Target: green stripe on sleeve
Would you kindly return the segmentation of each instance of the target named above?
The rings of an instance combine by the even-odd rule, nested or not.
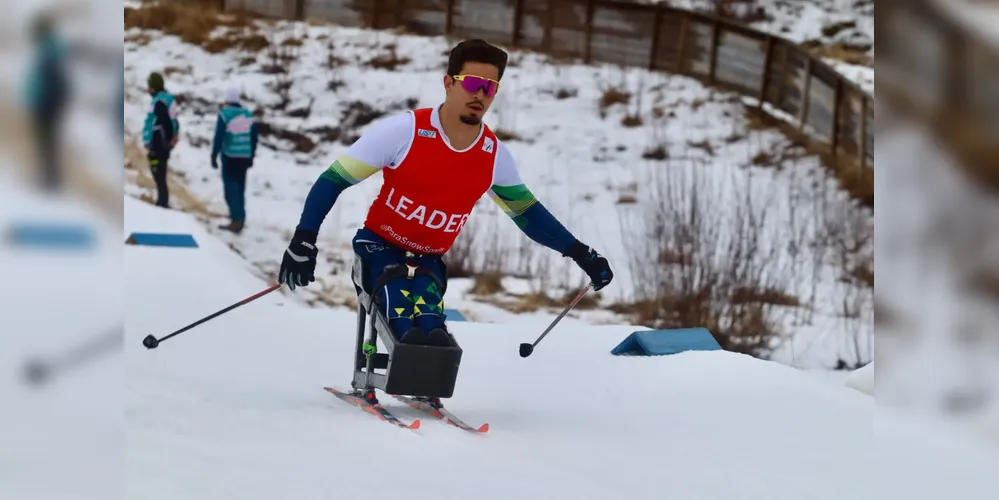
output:
[[[523,214],[525,211],[537,202],[537,200],[531,191],[523,184],[512,186],[492,186],[491,195],[494,202],[511,218],[516,218]]]
[[[344,187],[349,187],[354,185],[376,173],[379,169],[347,156],[341,156],[323,173],[321,177],[328,179]]]

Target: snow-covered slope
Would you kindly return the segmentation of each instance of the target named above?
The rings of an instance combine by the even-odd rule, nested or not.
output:
[[[344,385],[350,374],[353,315],[286,305],[277,296],[260,299],[147,351],[139,342],[147,333],[162,335],[267,285],[240,272],[241,259],[201,233],[193,220],[187,226],[204,246],[198,250],[126,249],[126,497],[147,499],[288,498],[341,498],[378,492],[378,496],[407,496],[415,489],[434,491],[435,498],[640,498],[661,498],[666,493],[684,498],[838,498],[843,487],[863,498],[876,498],[866,450],[871,448],[873,401],[852,391],[813,380],[787,367],[731,353],[686,354],[668,358],[615,358],[608,351],[634,327],[559,327],[529,359],[519,358],[516,345],[527,338],[500,325],[454,323],[452,327],[464,348],[459,383],[449,405],[469,421],[491,423],[491,433],[479,438],[427,419],[419,431],[411,432],[389,426],[321,391],[323,384]],[[178,230],[178,217],[127,199],[128,228]],[[406,419],[414,418],[414,412],[393,408]],[[810,451],[803,455],[798,445],[808,442]]]
[[[5,498],[41,499],[70,498],[85,500],[108,499],[120,494],[121,427],[123,422],[121,380],[120,324],[122,312],[122,286],[120,226],[103,218],[95,208],[65,196],[41,196],[16,180],[5,161],[0,160],[0,271],[4,285],[0,291],[0,397],[3,409],[0,430],[0,490]],[[91,231],[94,245],[87,248],[52,250],[28,248],[7,240],[9,228],[24,225],[73,226]],[[25,369],[28,361],[54,362],[67,367],[42,384],[26,384]]]
[[[870,212],[853,207],[816,156],[790,144],[779,131],[750,120],[739,97],[712,91],[693,79],[608,66],[554,65],[538,55],[512,52],[503,92],[490,111],[489,126],[520,136],[506,140],[519,163],[523,177],[541,201],[579,237],[609,257],[617,280],[601,294],[603,306],[640,298],[656,284],[648,280],[650,264],[662,254],[650,225],[661,206],[679,210],[695,205],[722,241],[739,231],[730,221],[753,218],[763,241],[770,242],[766,273],[773,286],[808,303],[774,320],[787,335],[800,335],[780,348],[777,358],[799,366],[833,366],[840,357],[868,356],[873,310],[870,290],[842,284],[836,260],[823,246],[833,239],[828,228],[850,227],[864,233],[874,220]],[[441,100],[440,73],[450,42],[440,37],[398,36],[390,33],[296,23],[280,23],[259,30],[276,45],[289,41],[293,57],[285,66],[288,73],[266,74],[267,54],[237,51],[212,54],[155,31],[129,30],[125,42],[126,130],[134,137],[139,131],[149,98],[138,92],[150,70],[167,72],[167,89],[185,98],[180,107],[184,138],[171,158],[171,167],[194,196],[206,202],[215,223],[226,213],[219,174],[207,163],[215,110],[228,83],[242,86],[249,108],[259,110],[269,129],[248,180],[247,227],[241,236],[219,235],[262,272],[273,276],[312,182],[375,117],[412,107],[433,106]],[[542,276],[528,283],[506,280],[509,293],[543,290],[556,297],[581,284],[583,276],[568,260],[530,242],[487,198],[462,233],[480,262],[492,258],[504,271]],[[327,259],[320,263],[317,285],[301,294],[312,299],[320,289],[330,303],[349,303],[354,292],[344,277],[349,265],[349,244],[382,180],[376,175],[342,195],[325,222],[319,244]],[[514,315],[460,292],[448,295],[449,304],[484,321],[510,322]],[[598,103],[611,86],[633,95],[629,102],[601,108]],[[592,322],[616,321],[612,313],[579,311]],[[389,70],[372,67],[371,60],[396,57],[400,65]],[[621,124],[628,115],[638,115],[644,123],[632,128]],[[649,159],[659,146],[666,161]],[[142,189],[126,185],[126,192],[138,195]]]
[[[967,500],[988,499],[990,455],[954,436],[896,414],[876,412],[873,398],[778,364],[724,352],[694,353],[652,358],[614,357],[607,351],[633,327],[558,327],[529,359],[519,358],[516,345],[526,337],[500,325],[457,323],[451,325],[464,349],[456,394],[445,403],[469,421],[491,423],[490,433],[478,437],[425,418],[417,432],[395,428],[333,398],[320,388],[330,384],[344,387],[350,375],[353,315],[286,304],[278,295],[268,296],[200,326],[149,351],[139,343],[146,334],[162,335],[268,285],[242,274],[243,261],[200,231],[198,222],[127,199],[128,228],[191,230],[204,247],[195,251],[126,247],[126,411],[124,468],[126,497],[149,499],[326,499],[364,496],[407,497],[427,491],[439,499],[571,498],[824,500],[885,498],[931,499],[945,493]],[[420,414],[389,404],[406,421]]]

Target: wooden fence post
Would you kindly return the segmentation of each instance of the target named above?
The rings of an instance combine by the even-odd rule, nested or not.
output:
[[[777,94],[775,98],[775,102],[771,103],[778,109],[782,109],[781,106],[784,100],[786,94],[787,84],[788,65],[790,58],[790,54],[791,50],[787,43],[782,41],[780,42],[783,49],[782,60]]]
[[[514,12],[513,27],[511,38],[511,44],[515,47],[520,47],[521,34],[523,19],[523,5],[525,0],[515,0]]]
[[[651,70],[655,70],[658,56],[658,51],[661,33],[662,15],[662,9],[661,4],[656,4],[654,7],[653,29],[652,44],[650,48],[650,53],[648,69]]]
[[[595,0],[586,0],[586,16],[584,36],[585,41],[584,52],[584,63],[588,64],[591,62],[592,50],[592,42],[593,22],[595,7]]]
[[[380,0],[372,0],[372,11],[370,23],[369,28],[372,29],[377,29],[377,23],[378,19],[379,11]]]
[[[708,77],[710,84],[715,84],[715,80],[717,64],[718,48],[721,28],[719,20],[713,20],[710,53],[710,68]]]
[[[863,96],[861,100],[860,125],[859,151],[861,159],[861,165],[866,167],[868,162],[867,155],[867,123],[868,101],[867,97]]]
[[[810,105],[810,93],[811,75],[812,57],[806,57],[805,64],[804,84],[802,89],[798,120],[799,120],[799,130],[803,130],[807,117]]]
[[[843,97],[844,77],[837,75],[834,97],[834,106],[832,116],[832,126],[830,146],[831,146],[831,154],[838,157],[840,123],[842,115],[841,109],[843,101]]]
[[[554,21],[554,4],[555,0],[546,0],[546,11],[543,32],[542,48],[545,53],[552,54],[552,33]]]
[[[454,6],[455,0],[447,0],[445,17],[444,36],[451,36],[454,28],[453,24]]]
[[[395,28],[401,26],[405,26],[406,22],[405,17],[406,12],[405,5],[405,0],[395,0],[394,11],[393,15],[394,19],[394,26],[390,26],[390,28]]]
[[[680,74],[684,74],[686,55],[685,51],[686,47],[687,34],[689,27],[690,14],[684,11],[681,18],[681,26],[679,31],[677,44],[678,50],[678,56],[675,71]]]
[[[765,55],[759,92],[758,95],[758,108],[762,108],[764,103],[766,102],[766,98],[769,87],[770,75],[773,61],[774,41],[773,36],[769,35],[766,38],[766,42]]]

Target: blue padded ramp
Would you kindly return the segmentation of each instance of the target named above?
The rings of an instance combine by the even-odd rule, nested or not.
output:
[[[653,356],[674,354],[687,351],[704,351],[721,350],[720,345],[706,328],[691,328],[687,329],[634,331],[611,351],[613,355],[636,356]]]
[[[13,247],[41,249],[76,250],[90,249],[96,245],[96,236],[91,228],[81,225],[66,223],[31,223],[24,222],[12,224],[5,232],[4,239],[6,244]]]
[[[447,321],[452,321],[463,322],[468,321],[461,312],[455,309],[444,309],[444,313]]]
[[[184,248],[197,248],[198,246],[192,235],[188,234],[154,233],[132,233],[124,243],[132,245]]]

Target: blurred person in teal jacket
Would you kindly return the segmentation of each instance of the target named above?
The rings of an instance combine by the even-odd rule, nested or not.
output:
[[[169,192],[167,180],[168,162],[172,150],[177,144],[179,137],[179,123],[177,119],[177,107],[174,96],[166,90],[163,77],[160,73],[152,72],[147,79],[147,90],[151,97],[151,101],[144,123],[142,140],[147,152],[151,172],[157,188],[157,206],[169,208]]]
[[[24,83],[24,100],[28,110],[35,139],[40,165],[40,186],[47,191],[56,191],[62,187],[62,172],[59,157],[59,149],[61,142],[61,128],[70,96],[69,72],[67,66],[67,49],[63,41],[56,32],[51,18],[46,14],[41,14],[34,21],[32,28],[32,36],[35,47],[35,56]]]
[[[242,231],[245,221],[245,194],[247,170],[252,167],[258,141],[258,125],[252,112],[240,104],[240,90],[235,87],[229,87],[226,92],[224,104],[218,113],[211,154],[211,164],[213,168],[218,169],[218,158],[221,154],[222,177],[225,199],[230,211],[230,223],[219,227],[238,234]]]

